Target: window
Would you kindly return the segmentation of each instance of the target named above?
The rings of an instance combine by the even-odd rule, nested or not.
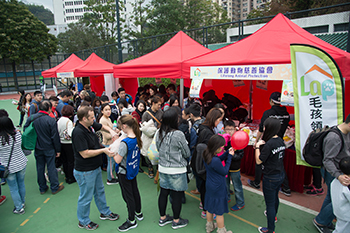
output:
[[[245,9],[244,7],[243,12],[247,12],[248,11],[246,7]]]
[[[324,26],[311,27],[305,28],[304,29],[310,33],[314,34],[319,33],[328,33],[329,29],[329,26],[328,25],[324,25]]]
[[[70,2],[65,2],[65,6],[73,6],[73,1],[68,1]]]
[[[68,16],[66,17],[67,21],[74,20],[74,16]]]
[[[77,8],[76,7],[75,12],[83,12],[83,8]]]
[[[74,1],[74,5],[82,5],[82,1]]]
[[[334,32],[336,32],[347,31],[349,26],[348,23],[344,23],[340,24],[335,24],[334,27]]]
[[[75,16],[75,19],[78,20],[84,17],[82,16]]]
[[[246,7],[248,3],[243,3],[242,6],[245,7]]]
[[[244,12],[243,17],[246,17],[247,15],[247,13],[245,13]]]
[[[74,9],[66,9],[66,13],[74,13]]]

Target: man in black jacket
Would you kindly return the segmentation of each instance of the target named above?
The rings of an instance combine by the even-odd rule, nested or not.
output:
[[[49,115],[52,109],[52,105],[50,101],[44,100],[39,105],[39,112],[33,115],[33,125],[37,134],[37,140],[35,148],[35,155],[37,171],[37,180],[39,187],[40,193],[43,194],[48,190],[48,188],[44,174],[45,170],[45,164],[47,164],[47,168],[50,182],[50,187],[53,195],[59,192],[65,187],[59,184],[57,171],[55,165],[55,158],[60,156],[61,147],[57,124],[54,118],[51,118]],[[30,124],[32,122],[30,116],[24,126],[24,131]],[[41,118],[37,120],[37,118]]]

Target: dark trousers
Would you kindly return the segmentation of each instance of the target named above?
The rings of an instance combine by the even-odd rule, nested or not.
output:
[[[263,191],[266,207],[267,215],[267,219],[269,232],[274,232],[275,228],[275,218],[277,214],[279,205],[279,198],[278,196],[279,190],[284,179],[284,173],[279,173],[281,174],[268,175],[264,175],[263,180]]]
[[[320,168],[313,168],[313,185],[316,186],[314,187],[318,189],[322,188],[322,177]]]
[[[139,192],[137,184],[137,178],[131,179],[133,180],[128,180],[124,174],[120,174],[118,175],[121,188],[122,196],[127,205],[128,213],[128,217],[129,221],[134,221],[135,219],[135,212],[140,213],[141,213],[141,201]]]
[[[200,191],[200,197],[203,207],[203,211],[206,211],[204,204],[205,202],[206,186],[206,180],[202,179],[203,178],[197,177],[199,178],[200,186],[199,193]]]
[[[262,175],[262,164],[255,164],[255,178],[254,182],[257,184],[260,184],[261,179]],[[283,189],[288,190],[290,189],[289,184],[288,178],[285,172],[284,172],[285,174],[284,179],[282,184],[283,188]]]
[[[58,176],[57,171],[55,165],[55,161],[56,153],[54,149],[43,151],[35,149],[35,153],[34,153],[36,161],[37,175],[37,180],[39,187],[40,192],[45,192],[48,188],[44,174],[45,172],[45,165],[47,166],[48,174],[50,182],[51,190],[52,192],[56,192],[58,190],[59,186]]]
[[[19,124],[21,127],[24,120],[24,116],[25,114],[20,113],[20,119]]]
[[[165,216],[166,214],[166,210],[168,199],[170,192],[172,193],[172,205],[173,215],[174,219],[179,219],[181,211],[182,205],[182,199],[184,192],[185,191],[176,191],[168,189],[161,188],[160,194],[158,200],[158,204],[160,216]]]
[[[65,174],[66,180],[73,180],[75,179],[73,174],[74,164],[74,153],[72,148],[72,144],[65,144],[61,143],[61,155],[60,155],[63,166],[63,169]]]

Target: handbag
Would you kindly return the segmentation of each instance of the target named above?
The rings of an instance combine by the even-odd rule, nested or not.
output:
[[[13,139],[13,144],[11,150],[11,151],[8,162],[7,166],[1,165],[0,166],[0,178],[7,178],[9,174],[9,169],[8,169],[12,155],[14,147],[14,143],[15,143]]]
[[[159,129],[155,134],[153,138],[150,146],[147,152],[147,156],[151,162],[153,166],[154,165],[157,165],[159,160],[159,153],[156,146],[156,138],[158,134]]]
[[[66,124],[66,128],[63,132],[63,135],[64,139],[69,141],[70,139],[71,141],[71,137],[68,132],[68,127],[67,129],[69,121],[69,119]]]

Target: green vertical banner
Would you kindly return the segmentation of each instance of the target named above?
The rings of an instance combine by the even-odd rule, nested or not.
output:
[[[313,46],[300,44],[291,44],[290,47],[293,85],[295,114],[295,142],[297,161],[298,165],[310,166],[304,159],[302,152],[305,143],[310,132],[318,128],[322,128],[327,125],[331,126],[339,124],[343,122],[343,85],[341,73],[337,65],[330,55],[324,51]]]

